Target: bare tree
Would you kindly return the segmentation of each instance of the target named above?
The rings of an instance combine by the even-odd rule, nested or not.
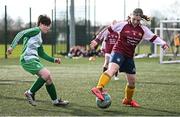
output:
[[[24,26],[25,26],[23,21],[21,17],[18,17],[16,21],[15,19],[13,26],[12,24],[12,29],[15,30],[22,30],[20,29],[24,28]]]
[[[179,19],[180,17],[180,1],[175,1],[173,4],[169,5],[170,6],[166,9],[166,13],[168,17],[168,19]]]
[[[180,1],[176,0],[176,1],[167,7],[165,7],[162,9],[160,10],[162,11],[157,10],[153,10],[152,12],[153,16],[157,17],[159,19],[175,19],[173,20],[178,19],[180,19],[180,6],[179,8],[180,4]]]

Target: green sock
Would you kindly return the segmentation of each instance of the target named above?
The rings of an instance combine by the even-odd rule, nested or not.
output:
[[[54,84],[53,83],[49,85],[46,85],[46,89],[48,93],[52,100],[56,100],[57,98],[56,90]]]
[[[46,81],[42,78],[39,77],[34,83],[34,84],[31,86],[30,91],[34,94],[43,86]]]

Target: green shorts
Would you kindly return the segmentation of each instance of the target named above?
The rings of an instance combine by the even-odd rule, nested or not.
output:
[[[26,60],[21,60],[20,63],[21,65],[24,69],[25,70],[34,75],[35,74],[36,74],[43,68],[45,67],[40,63],[40,61],[36,59],[30,59],[32,60],[24,61]]]

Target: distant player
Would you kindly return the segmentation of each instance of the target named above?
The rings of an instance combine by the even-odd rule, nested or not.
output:
[[[174,40],[174,44],[176,48],[175,49],[175,55],[176,57],[179,52],[180,40],[180,34],[178,32],[174,37],[173,42]]]
[[[8,54],[12,54],[13,49],[14,49],[20,40],[23,40],[23,50],[20,59],[20,63],[23,68],[28,72],[34,75],[36,74],[38,77],[37,79],[31,87],[31,88],[24,93],[28,101],[32,106],[36,106],[35,97],[36,92],[45,84],[47,92],[52,100],[53,105],[58,106],[64,106],[70,103],[67,101],[63,101],[62,99],[58,99],[56,92],[55,85],[53,84],[52,77],[49,70],[42,65],[39,59],[39,57],[40,57],[50,62],[59,64],[61,63],[61,59],[59,58],[54,58],[47,55],[44,51],[42,44],[42,36],[41,38],[42,33],[46,33],[49,31],[51,23],[51,21],[49,17],[45,15],[40,15],[38,18],[37,27],[32,28],[24,30],[18,33],[15,37],[10,47],[8,48],[7,53]]]
[[[113,31],[111,32],[106,36],[102,33],[109,27],[107,26],[106,26],[101,29],[100,30],[96,36],[94,40],[92,40],[90,45],[93,49],[94,48],[101,43],[102,43],[102,47],[101,48],[104,53],[105,58],[104,61],[103,68],[103,72],[105,72],[107,70],[109,63],[111,55],[111,53],[112,49],[116,42],[119,36],[119,34],[118,33]],[[118,72],[116,72],[115,75],[114,79],[117,80],[118,80],[120,79],[116,76],[118,76]],[[118,22],[114,20],[113,23],[114,24]]]
[[[157,44],[160,44],[164,50],[168,49],[168,46],[165,41],[156,35],[146,26],[141,24],[140,22],[143,18],[144,19],[148,21],[149,19],[148,17],[144,15],[142,9],[138,8],[136,8],[132,13],[127,21],[125,21],[119,22],[114,25],[110,26],[105,32],[104,30],[104,35],[107,35],[113,31],[114,31],[120,34],[120,36],[116,42],[116,43],[113,48],[111,55],[112,56],[107,70],[103,73],[101,75],[97,84],[97,86],[92,88],[91,90],[94,95],[101,100],[104,100],[103,93],[104,93],[103,89],[110,81],[113,75],[119,70],[120,72],[124,72],[126,73],[127,83],[125,90],[125,96],[122,102],[125,105],[129,105],[133,107],[138,107],[140,106],[133,98],[134,93],[135,89],[136,71],[135,62],[134,64],[134,59],[133,59],[136,46],[140,43],[142,39],[144,39]]]

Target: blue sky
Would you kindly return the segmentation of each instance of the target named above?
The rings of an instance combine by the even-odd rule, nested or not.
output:
[[[42,14],[46,14],[50,16],[51,16],[52,9],[54,8],[54,0],[0,0],[0,16],[3,17],[4,11],[4,7],[5,3],[7,6],[8,14],[14,19],[18,19],[16,18],[20,17],[25,21],[23,22],[28,22],[29,18],[29,7],[33,8],[32,9],[32,20],[36,22],[38,15]],[[91,0],[90,1],[93,5],[94,1],[96,2],[96,21],[101,22],[99,23],[105,24],[110,22],[115,19],[118,20],[123,20],[124,18],[124,0]],[[143,9],[144,13],[150,16],[154,15],[154,11],[158,11],[163,14],[167,11],[171,4],[172,4],[176,1],[179,1],[177,0],[125,0],[126,2],[126,12],[125,16],[127,17],[132,11],[135,8],[139,6]],[[66,16],[64,14],[66,7],[66,0],[56,0],[57,14],[57,18],[61,18]],[[84,0],[75,0],[75,15],[84,16]],[[93,21],[94,17],[94,6],[92,5],[90,13],[90,17]]]

